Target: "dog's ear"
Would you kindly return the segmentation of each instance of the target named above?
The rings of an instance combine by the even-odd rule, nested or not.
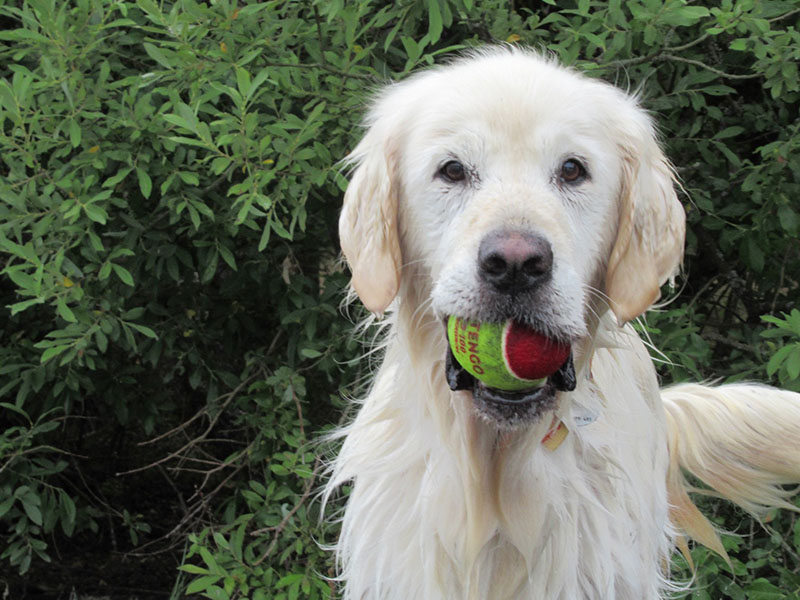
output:
[[[363,139],[347,159],[355,168],[344,198],[344,205],[339,221],[340,245],[352,272],[352,286],[366,308],[372,312],[381,313],[387,308],[398,292],[402,260],[397,221],[397,155],[394,143],[384,124],[379,120],[374,122]]]
[[[620,210],[617,234],[607,267],[605,291],[620,325],[635,318],[644,312],[659,298],[661,285],[677,272],[682,259],[685,233],[685,214],[675,192],[673,172],[658,145],[648,118],[638,114],[639,118],[634,130],[630,130],[620,138],[623,160],[623,178],[620,195]]]

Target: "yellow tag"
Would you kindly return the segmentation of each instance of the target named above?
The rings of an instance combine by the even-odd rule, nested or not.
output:
[[[564,440],[569,432],[563,421],[558,420],[558,424],[550,428],[546,435],[542,438],[541,443],[550,451],[556,450]]]

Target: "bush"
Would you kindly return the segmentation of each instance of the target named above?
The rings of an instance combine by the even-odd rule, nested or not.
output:
[[[793,2],[611,2],[537,3],[459,0],[257,3],[97,0],[0,2],[0,247],[4,258],[0,288],[4,310],[0,367],[3,426],[0,435],[0,515],[5,537],[2,559],[36,586],[34,574],[98,593],[125,564],[150,586],[215,598],[326,598],[333,592],[331,558],[316,545],[336,535],[318,524],[318,506],[311,502],[321,467],[309,442],[341,419],[340,396],[363,378],[358,347],[338,309],[347,280],[337,261],[336,221],[345,180],[337,164],[353,144],[367,94],[385,80],[399,78],[461,47],[502,40],[548,49],[590,73],[639,90],[645,105],[655,112],[685,188],[689,227],[685,285],[644,326],[671,361],[660,368],[665,378],[763,378],[800,390],[798,312],[800,160],[797,11]],[[742,538],[725,537],[736,574],[700,548],[694,550],[701,597],[761,598],[797,594],[800,530],[781,514],[762,531],[726,506],[710,504],[721,526],[752,532]],[[71,559],[60,555],[67,543],[84,549]],[[56,555],[60,569],[41,567]]]
[[[315,460],[305,445],[318,424],[335,421],[333,396],[350,380],[340,365],[357,351],[336,308],[346,278],[336,266],[335,213],[344,182],[335,165],[350,139],[347,116],[360,103],[356,95],[341,92],[361,88],[363,77],[291,66],[319,49],[299,6],[207,6],[189,2],[167,7],[143,0],[137,4],[114,2],[33,2],[3,7],[4,18],[16,26],[3,31],[5,78],[0,84],[3,156],[1,247],[5,253],[3,301],[8,311],[3,343],[2,393],[12,426],[4,431],[2,496],[9,541],[2,557],[25,574],[35,557],[48,561],[54,533],[95,538],[120,553],[176,547],[173,570],[189,532],[248,524],[247,551],[260,556],[271,550],[264,571],[288,572],[302,558],[301,571],[313,572],[305,547],[313,548],[305,506],[288,511],[315,481]]]

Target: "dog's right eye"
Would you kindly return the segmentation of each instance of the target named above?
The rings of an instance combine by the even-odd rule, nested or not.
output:
[[[567,160],[562,164],[560,172],[560,178],[563,183],[570,184],[577,184],[582,182],[587,176],[586,169],[582,163],[576,159],[572,158]]]
[[[450,182],[459,182],[465,180],[466,176],[466,170],[463,164],[456,160],[450,160],[443,165],[439,170],[439,174],[445,179]]]

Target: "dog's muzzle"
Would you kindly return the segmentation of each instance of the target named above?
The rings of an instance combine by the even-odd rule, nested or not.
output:
[[[545,237],[532,231],[502,228],[490,232],[483,238],[478,249],[476,265],[483,299],[471,316],[473,321],[519,323],[535,334],[563,340],[574,337],[561,327],[542,326],[530,308],[542,305],[542,290],[551,284],[554,264],[554,253],[551,245]],[[562,359],[563,354],[551,360],[565,360],[561,365],[551,364],[556,370],[546,369],[549,374],[543,384],[538,382],[540,376],[525,376],[523,381],[531,379],[531,388],[511,391],[491,387],[479,379],[480,375],[462,367],[449,345],[446,360],[446,377],[451,390],[470,390],[478,412],[501,427],[516,427],[536,422],[542,414],[555,406],[557,392],[575,390],[576,380],[571,351]]]

